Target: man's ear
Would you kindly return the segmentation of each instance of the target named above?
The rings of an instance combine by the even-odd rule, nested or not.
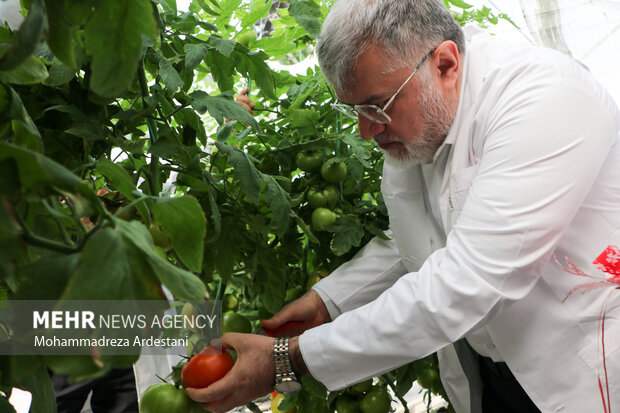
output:
[[[452,41],[448,40],[441,43],[436,49],[431,58],[431,63],[437,71],[439,75],[439,79],[444,89],[452,89],[458,87],[458,82],[461,59],[457,45]]]

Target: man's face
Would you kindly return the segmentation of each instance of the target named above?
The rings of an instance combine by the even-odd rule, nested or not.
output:
[[[440,69],[434,70],[434,61],[431,55],[399,93],[385,112],[393,119],[389,124],[380,124],[372,121],[363,116],[359,116],[358,124],[361,137],[366,140],[373,139],[385,154],[387,162],[398,167],[406,167],[430,159],[445,139],[453,120],[458,102],[458,94],[446,93],[440,79]],[[409,67],[390,72],[385,71],[384,57],[378,48],[371,46],[358,60],[353,72],[354,79],[348,94],[340,96],[342,101],[351,104],[373,104],[381,106],[389,100],[411,73],[412,69]]]

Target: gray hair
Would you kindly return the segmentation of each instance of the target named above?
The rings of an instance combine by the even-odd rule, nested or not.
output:
[[[378,46],[384,53],[388,61],[388,72],[408,66],[413,67],[421,57],[447,39],[455,42],[460,52],[464,54],[465,46],[463,30],[445,7],[441,0],[337,0],[325,20],[317,47],[318,60],[324,75],[336,90],[345,93],[350,85],[350,75],[359,56],[372,45]]]

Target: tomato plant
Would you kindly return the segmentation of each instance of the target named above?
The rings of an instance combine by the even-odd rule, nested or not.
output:
[[[310,54],[332,1],[294,0],[260,4],[250,1],[193,1],[182,11],[175,0],[32,0],[21,2],[26,19],[21,27],[0,27],[0,251],[0,300],[161,300],[165,289],[178,301],[224,298],[224,308],[255,319],[268,318],[302,293],[316,270],[331,272],[354,255],[371,238],[384,236],[389,221],[380,190],[382,153],[357,135],[354,121],[341,116],[329,106],[336,99],[316,66],[299,75],[270,69],[272,61],[285,65],[299,62]],[[0,355],[2,404],[11,386],[34,392],[32,411],[54,411],[55,398],[48,369],[69,373],[73,380],[93,377],[128,363],[127,357],[111,356],[78,364],[76,358]],[[333,397],[321,384],[307,378],[303,392],[290,400],[304,411],[327,412]],[[436,360],[421,360],[381,376],[399,394],[405,394],[424,367],[436,367]],[[493,21],[492,12],[455,8],[458,21]],[[234,95],[246,86],[255,105],[253,117],[234,100]]]
[[[197,413],[204,410],[196,403],[191,400],[184,392],[183,390],[176,387],[170,383],[163,382],[150,386],[144,393],[140,401],[140,413],[173,413],[178,412]]]
[[[184,387],[201,388],[207,387],[225,376],[232,368],[234,364],[234,360],[228,352],[224,350],[218,355],[213,348],[208,348],[200,354],[194,355],[183,367],[181,374],[181,380]]]

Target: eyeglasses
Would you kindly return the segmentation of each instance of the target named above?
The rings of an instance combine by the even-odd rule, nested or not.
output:
[[[385,112],[395,99],[398,94],[414,75],[427,58],[436,50],[436,47],[426,54],[416,66],[413,71],[409,76],[387,102],[381,106],[370,104],[353,105],[342,103],[334,103],[330,106],[337,111],[351,118],[356,119],[361,115],[374,122],[381,124],[389,124],[393,119]]]

